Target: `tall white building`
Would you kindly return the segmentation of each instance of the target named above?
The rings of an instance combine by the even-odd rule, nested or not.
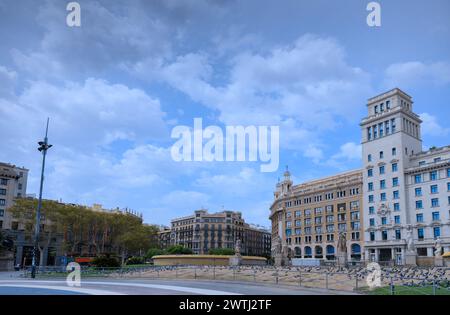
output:
[[[405,264],[406,240],[406,230],[412,228],[415,248],[418,256],[434,256],[435,239],[441,239],[444,251],[450,251],[450,147],[434,148],[426,152],[422,152],[421,127],[422,120],[413,111],[413,102],[411,97],[397,88],[367,100],[368,116],[362,120],[363,176],[363,198],[365,241],[365,258],[372,261],[394,261],[398,264]]]

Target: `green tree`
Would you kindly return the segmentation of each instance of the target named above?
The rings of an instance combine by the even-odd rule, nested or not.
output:
[[[216,248],[214,249],[210,249],[209,252],[210,255],[234,255],[235,253],[236,252],[232,249],[228,248]]]
[[[167,252],[166,251],[158,248],[151,248],[147,251],[146,256],[146,258],[150,259],[154,257],[152,256],[163,255]]]
[[[191,254],[193,253],[191,249],[188,248],[181,245],[173,245],[167,249],[167,253],[169,254],[176,255],[182,255]]]

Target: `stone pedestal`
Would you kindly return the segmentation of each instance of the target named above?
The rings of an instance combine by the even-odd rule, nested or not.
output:
[[[242,263],[242,256],[238,255],[235,255],[229,258],[229,265],[232,266],[240,266]]]
[[[442,256],[435,256],[434,259],[434,263],[435,267],[443,267],[444,265],[444,260]]]
[[[287,257],[285,257],[282,255],[276,255],[274,258],[274,263],[276,267],[288,266],[289,265],[289,261]]]
[[[337,257],[337,262],[339,266],[345,266],[347,263],[347,255],[345,254],[338,254]]]
[[[405,265],[412,266],[417,266],[417,256],[415,252],[407,252],[405,255]]]

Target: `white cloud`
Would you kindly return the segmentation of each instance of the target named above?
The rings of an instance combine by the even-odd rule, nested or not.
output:
[[[17,78],[17,74],[15,71],[11,71],[6,68],[7,67],[0,66],[0,98],[10,98],[14,96],[14,89],[16,84]]]
[[[306,149],[304,153],[304,156],[312,159],[314,163],[319,163],[321,159],[322,161],[323,155],[323,151],[319,148],[313,145],[309,145]]]
[[[353,142],[349,142],[340,146],[339,152],[332,156],[332,159],[337,159],[356,160],[360,160],[362,155],[362,146]]]
[[[213,56],[203,53],[192,53],[179,57],[173,62],[165,65],[161,68],[162,78],[175,88],[189,95],[194,100],[218,112],[218,117],[223,123],[233,125],[280,125],[281,147],[299,150],[311,141],[320,142],[320,133],[333,130],[340,125],[340,120],[358,120],[360,115],[355,109],[361,100],[366,98],[370,90],[369,76],[359,68],[349,65],[345,59],[345,51],[336,40],[306,34],[290,45],[273,48],[266,52],[255,53],[244,52],[232,59],[231,67],[226,78],[222,80],[226,84],[216,84],[216,74],[221,73],[215,66]],[[141,74],[145,74],[141,68]]]
[[[442,86],[450,83],[450,63],[445,61],[430,63],[425,63],[417,61],[411,61],[413,62],[396,63],[389,66],[385,71],[385,86],[392,88],[394,86],[405,88],[410,88],[418,86],[422,86],[431,84],[432,85]]]
[[[450,134],[450,128],[446,128],[440,125],[438,121],[437,117],[434,116],[428,113],[423,113],[419,115],[423,122],[421,127],[422,133],[423,135],[438,136],[446,136]]]

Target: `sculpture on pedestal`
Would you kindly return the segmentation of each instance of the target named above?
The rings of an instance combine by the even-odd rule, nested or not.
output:
[[[407,225],[406,230],[406,245],[405,264],[407,265],[411,265],[416,266],[417,264],[417,258],[413,236],[413,230],[411,225]]]
[[[237,239],[235,246],[235,254],[236,256],[240,256],[241,254],[241,240],[239,239]]]
[[[347,262],[347,245],[346,236],[344,232],[340,232],[339,234],[337,248],[338,264],[341,265],[345,265]]]
[[[407,227],[406,236],[407,252],[411,253],[415,253],[415,249],[413,237],[413,233],[411,225],[408,225]]]
[[[239,239],[237,239],[235,245],[235,252],[234,256],[230,257],[229,260],[229,265],[232,266],[238,266],[242,264],[241,247],[241,240]]]
[[[438,237],[435,242],[435,253],[434,251],[435,257],[441,257],[442,255],[442,240]]]

